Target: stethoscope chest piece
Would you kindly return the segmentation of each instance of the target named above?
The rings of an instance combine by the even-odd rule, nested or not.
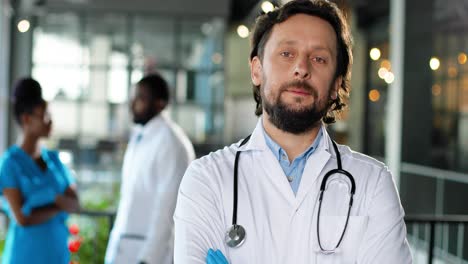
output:
[[[226,233],[225,240],[226,244],[230,247],[233,248],[241,246],[245,240],[246,233],[244,228],[240,225],[234,225],[230,227]]]

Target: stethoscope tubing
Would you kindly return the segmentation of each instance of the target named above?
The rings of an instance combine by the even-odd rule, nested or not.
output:
[[[236,154],[234,166],[234,170],[233,199],[233,209],[232,224],[233,226],[237,226],[237,214],[238,194],[238,165],[241,151],[237,151]],[[244,139],[241,143],[239,147],[239,148],[248,142],[251,136],[250,134],[249,136]]]
[[[353,204],[353,197],[355,193],[356,189],[354,178],[348,171],[342,169],[342,165],[341,156],[335,141],[331,140],[333,147],[337,157],[337,169],[334,169],[327,172],[322,180],[320,188],[319,203],[318,213],[317,218],[317,237],[319,246],[322,252],[334,252],[335,249],[338,248],[342,241],[346,230],[348,225],[351,208]],[[334,174],[342,174],[346,176],[351,181],[350,200],[345,225],[343,231],[337,244],[333,250],[324,250],[321,244],[319,228],[320,214],[323,197],[327,182],[329,177]],[[244,237],[240,238],[240,241],[235,241],[225,242],[230,246],[235,247],[240,246],[245,238],[245,231],[242,226],[238,225],[237,222],[238,196],[238,171],[240,155],[241,151],[238,150],[235,155],[233,185],[233,206],[232,225],[230,229],[235,231],[241,229],[244,233]],[[250,135],[244,139],[239,146],[239,148],[247,143],[251,136]],[[237,235],[235,239],[239,239]]]

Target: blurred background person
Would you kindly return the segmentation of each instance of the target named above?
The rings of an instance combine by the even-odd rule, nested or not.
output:
[[[68,230],[65,224],[68,213],[78,212],[80,208],[74,180],[69,171],[61,162],[57,152],[41,147],[39,139],[49,137],[52,127],[52,121],[47,108],[47,103],[42,97],[42,89],[38,82],[30,78],[19,79],[14,88],[13,101],[13,111],[16,119],[23,133],[20,143],[12,146],[5,152],[0,161],[0,191],[5,199],[5,207],[10,221],[5,248],[2,258],[2,263],[31,263],[68,263],[70,258],[67,246]]]
[[[162,113],[169,101],[169,91],[167,82],[158,74],[152,74],[146,76],[137,83],[134,97],[131,104],[131,109],[135,126],[125,154],[122,171],[121,196],[114,227],[111,233],[106,255],[106,263],[155,263],[162,264],[173,262],[173,223],[172,216],[174,212],[178,188],[182,177],[188,165],[195,157],[193,146],[180,127],[174,123]]]

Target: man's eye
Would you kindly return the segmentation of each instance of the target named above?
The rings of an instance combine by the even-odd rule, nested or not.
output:
[[[281,51],[281,56],[286,57],[291,57],[292,55],[290,52],[286,51],[282,52]]]
[[[316,57],[312,59],[314,60],[314,61],[322,64],[327,62],[326,61],[324,58],[320,57]]]

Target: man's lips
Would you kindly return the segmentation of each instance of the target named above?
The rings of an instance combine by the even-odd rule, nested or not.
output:
[[[308,96],[312,94],[308,91],[303,89],[291,88],[292,89],[287,89],[286,91],[297,95],[304,96]]]

